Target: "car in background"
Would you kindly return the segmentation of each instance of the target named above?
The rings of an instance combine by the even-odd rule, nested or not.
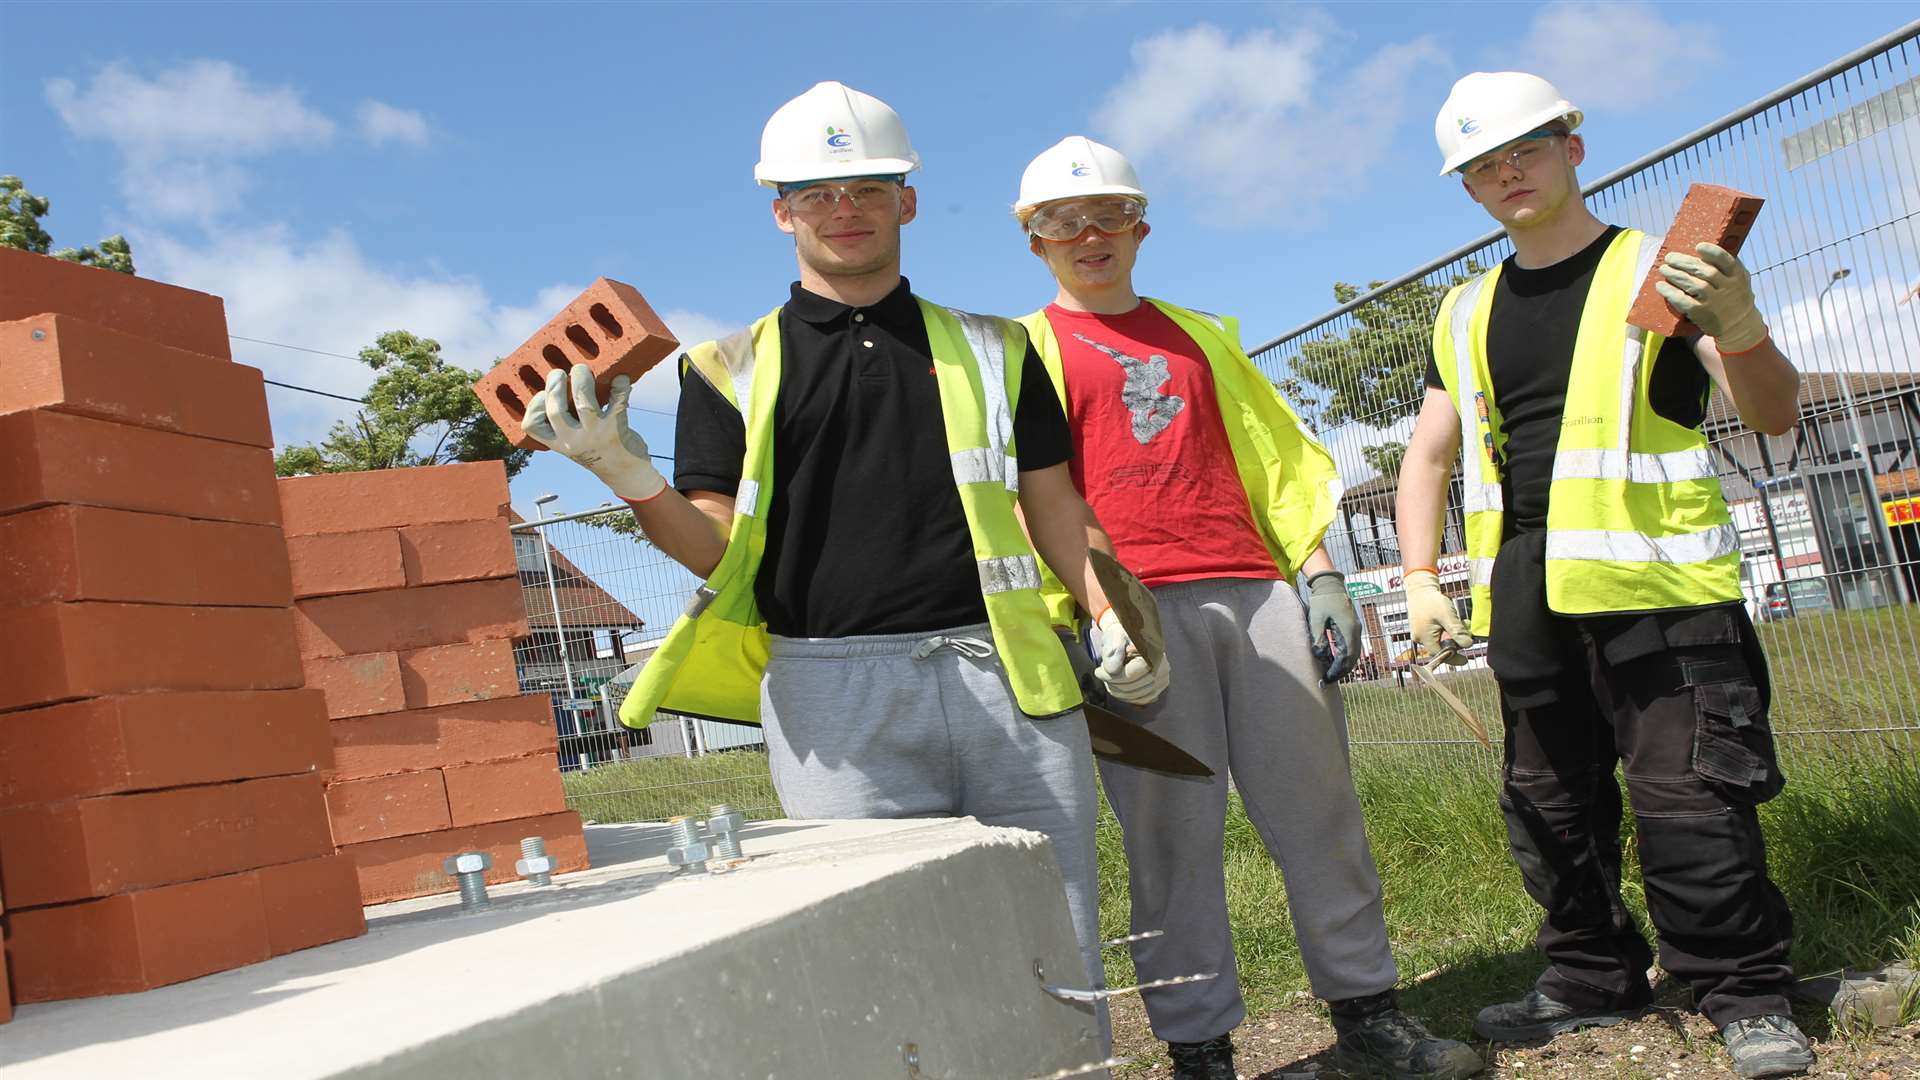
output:
[[[1817,577],[1774,582],[1767,585],[1762,616],[1765,621],[1776,621],[1804,614],[1832,611],[1835,607],[1825,577]]]

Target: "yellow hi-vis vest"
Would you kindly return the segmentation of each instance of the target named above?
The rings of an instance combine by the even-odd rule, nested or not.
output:
[[[1078,708],[1083,700],[1063,646],[1051,628],[1041,595],[1039,563],[1015,513],[1018,472],[1013,426],[1027,341],[1024,331],[1012,321],[940,308],[916,297],[927,327],[953,472],[971,537],[992,636],[1020,710],[1033,717],[1053,716]],[[739,334],[690,349],[687,362],[743,414],[746,450],[727,545],[720,561],[647,663],[619,710],[622,724],[640,729],[650,723],[658,710],[758,724],[761,679],[769,656],[768,632],[755,598],[754,583],[764,553],[773,488],[774,415],[782,371],[778,308]]]
[[[1200,347],[1209,364],[1219,408],[1240,480],[1249,500],[1252,517],[1280,573],[1289,580],[1320,545],[1344,491],[1332,457],[1245,353],[1240,343],[1237,320],[1185,308],[1156,299],[1143,298],[1163,312]],[[1022,318],[1064,408],[1067,404],[1061,349],[1043,309]],[[1048,613],[1058,626],[1075,624],[1073,599],[1052,571],[1043,567]]]
[[[1572,615],[1692,607],[1740,599],[1738,539],[1702,432],[1661,418],[1649,400],[1652,371],[1665,338],[1626,324],[1626,313],[1661,244],[1661,238],[1625,229],[1613,240],[1597,266],[1578,328],[1550,487],[1545,559],[1548,606],[1553,612]],[[1485,636],[1491,628],[1492,569],[1504,532],[1500,467],[1505,441],[1486,356],[1487,327],[1500,266],[1450,290],[1439,308],[1433,338],[1436,365],[1460,420],[1467,549],[1471,570],[1471,632]]]

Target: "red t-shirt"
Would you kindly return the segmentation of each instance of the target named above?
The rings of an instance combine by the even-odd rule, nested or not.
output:
[[[1145,301],[1121,316],[1076,312],[1050,304],[1045,313],[1060,344],[1073,446],[1072,477],[1113,540],[1118,558],[1149,586],[1212,577],[1276,579],[1281,575],[1254,523],[1221,417],[1210,368],[1201,348],[1162,311]]]

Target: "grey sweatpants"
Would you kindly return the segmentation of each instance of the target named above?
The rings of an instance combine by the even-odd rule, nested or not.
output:
[[[786,813],[793,818],[894,818],[971,816],[988,825],[1021,827],[1045,834],[1064,878],[1069,909],[1087,969],[1088,986],[1104,985],[1099,943],[1095,829],[1097,805],[1090,745],[1084,718],[1078,711],[1039,721],[1021,714],[996,654],[987,624],[929,633],[816,639],[773,637],[760,697],[773,781]],[[1096,1009],[1099,1057],[1111,1042],[1105,1005]]]
[[[1163,928],[1165,936],[1131,946],[1142,981],[1216,970],[1220,978],[1144,992],[1145,1005],[1156,1036],[1170,1042],[1200,1042],[1228,1032],[1245,1018],[1227,911],[1223,864],[1229,774],[1255,829],[1283,871],[1289,907],[1312,990],[1320,999],[1339,1000],[1388,990],[1398,980],[1382,914],[1382,892],[1350,773],[1344,711],[1337,688],[1318,686],[1319,667],[1310,654],[1303,611],[1292,587],[1281,581],[1220,578],[1154,587],[1164,626],[1172,675],[1170,689],[1151,706],[1126,712],[1212,767],[1212,779],[1179,776],[1100,761],[1105,791],[1122,825],[1128,862],[1134,932]]]

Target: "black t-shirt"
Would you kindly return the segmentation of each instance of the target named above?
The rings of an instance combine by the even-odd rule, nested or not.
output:
[[[782,346],[781,383],[774,416],[773,491],[768,510],[768,541],[754,590],[770,632],[789,637],[829,637],[930,631],[986,621],[971,535],[956,490],[925,322],[904,278],[896,289],[870,308],[853,308],[794,286],[778,317]],[[746,448],[743,417],[698,373],[684,378],[677,420],[675,486],[681,490],[736,491]],[[1022,472],[1046,468],[1069,460],[1070,429],[1042,364],[1029,346],[1014,423],[1014,446]]]
[[[1545,529],[1553,461],[1558,443],[1577,331],[1596,267],[1621,227],[1613,226],[1585,249],[1551,266],[1525,270],[1511,256],[1502,265],[1490,311],[1487,334],[1488,369],[1505,439],[1502,475],[1507,537]],[[1649,393],[1654,410],[1664,418],[1689,428],[1703,423],[1711,382],[1692,350],[1692,339],[1667,339],[1654,362]],[[1425,378],[1429,388],[1445,389],[1434,358],[1430,357]]]

